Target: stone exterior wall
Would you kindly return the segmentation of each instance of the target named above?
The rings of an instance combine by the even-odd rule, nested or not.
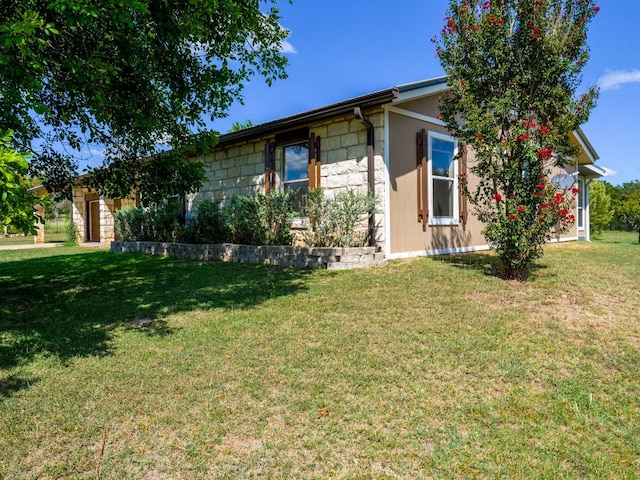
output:
[[[71,217],[76,226],[76,238],[78,242],[83,243],[90,241],[87,237],[87,223],[89,220],[89,213],[87,207],[87,201],[95,199],[99,202],[100,227],[99,236],[99,243],[104,246],[109,246],[116,238],[114,221],[115,217],[115,213],[118,209],[129,206],[135,206],[135,200],[130,198],[122,199],[111,199],[104,197],[98,197],[96,193],[89,189],[76,186],[73,190],[73,195],[71,207]]]
[[[267,246],[224,244],[193,244],[146,242],[129,242],[113,241],[109,250],[114,253],[137,253],[212,261],[258,264],[260,263],[285,267],[340,270],[364,268],[385,263],[383,254],[376,252],[376,247],[342,248],[314,248],[283,246]]]
[[[367,175],[367,131],[364,125],[351,115],[316,122],[309,125],[309,133],[321,138],[321,177],[320,184],[326,194],[331,197],[340,191],[348,189],[365,192],[368,188]],[[203,157],[208,179],[199,193],[187,197],[187,211],[193,213],[199,200],[214,199],[227,204],[234,195],[251,195],[264,192],[265,187],[264,170],[264,150],[266,141],[275,139],[273,135],[256,138],[236,144],[222,147]],[[374,125],[375,149],[375,191],[379,206],[379,212],[376,216],[376,238],[378,246],[384,243],[384,217],[382,210],[385,193],[384,131],[383,126],[384,116],[382,107],[365,113]],[[275,153],[276,187],[281,187],[283,171],[283,147],[276,145]]]
[[[86,241],[86,226],[85,217],[87,217],[85,199],[85,195],[89,193],[89,190],[85,188],[74,187],[72,192],[71,213],[71,219],[76,227],[76,238],[78,242],[82,243]]]

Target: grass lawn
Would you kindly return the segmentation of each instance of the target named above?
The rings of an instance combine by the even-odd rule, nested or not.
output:
[[[48,219],[45,224],[45,242],[64,242],[67,240],[68,236],[66,232],[69,225],[70,219],[69,215],[62,215],[59,219]],[[0,246],[7,245],[26,245],[34,243],[34,236],[32,235],[23,236],[3,237],[1,229],[0,230]]]
[[[565,478],[638,478],[640,470],[640,250],[635,234],[615,234],[594,243],[550,244],[533,278],[524,283],[506,282],[489,275],[495,257],[488,253],[394,261],[383,267],[348,272],[306,271],[128,255],[69,247],[0,252],[0,479],[98,478],[103,479],[372,478]]]

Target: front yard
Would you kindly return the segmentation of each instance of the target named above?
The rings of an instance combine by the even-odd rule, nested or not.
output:
[[[0,478],[201,479],[216,478],[635,478],[640,470],[640,304],[640,249],[633,234],[607,234],[602,242],[551,244],[531,281],[509,284],[488,274],[495,257],[487,253],[389,262],[386,266],[347,272],[307,271],[252,265],[222,264],[134,255],[122,255],[70,247],[0,252]]]

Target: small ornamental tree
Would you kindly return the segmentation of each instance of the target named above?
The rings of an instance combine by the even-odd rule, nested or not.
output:
[[[534,260],[542,256],[542,246],[552,235],[564,232],[575,222],[575,189],[560,191],[550,182],[553,168],[575,163],[572,157],[578,152],[569,144],[569,134],[587,120],[598,96],[595,87],[579,95],[580,73],[588,57],[586,29],[589,22],[599,9],[591,0],[450,0],[448,15],[439,38],[433,38],[441,63],[449,77],[450,89],[440,103],[441,115],[449,130],[475,152],[475,162],[469,161],[469,171],[480,179],[472,192],[465,178],[461,178],[461,185],[478,218],[487,225],[483,234],[502,260],[504,278],[525,278]]]
[[[614,210],[611,206],[611,197],[607,194],[604,182],[600,181],[592,181],[589,187],[589,215],[591,235],[594,238],[599,238],[602,233],[608,226],[614,216]]]

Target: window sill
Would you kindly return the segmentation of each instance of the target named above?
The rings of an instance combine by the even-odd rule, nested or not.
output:
[[[437,217],[433,218],[429,218],[429,226],[457,226],[460,224],[459,219],[446,217]]]

